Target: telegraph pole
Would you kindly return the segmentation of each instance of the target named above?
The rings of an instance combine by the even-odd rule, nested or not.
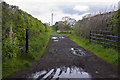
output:
[[[120,9],[120,0],[118,3],[118,9]]]
[[[51,23],[51,27],[53,24],[53,14],[52,12]]]

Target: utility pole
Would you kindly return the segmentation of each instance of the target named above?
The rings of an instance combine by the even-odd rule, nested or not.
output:
[[[118,3],[118,9],[120,9],[120,0]]]
[[[52,12],[51,23],[51,27],[53,24],[53,14]]]
[[[49,21],[49,25],[50,27],[50,23]]]

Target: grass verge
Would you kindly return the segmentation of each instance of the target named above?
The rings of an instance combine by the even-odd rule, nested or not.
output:
[[[28,54],[20,52],[19,51],[19,56],[18,56],[15,58],[11,58],[11,59],[9,58],[3,59],[2,66],[2,77],[5,78],[10,75],[21,70],[23,70],[32,65],[32,62],[39,60],[39,59],[44,52],[48,43],[50,34],[50,32],[46,32],[42,33],[38,36],[31,36],[29,40],[29,50]]]
[[[57,34],[65,36],[71,35],[71,32],[57,32]]]
[[[80,46],[93,53],[100,58],[105,61],[105,62],[114,66],[114,68],[117,68],[118,66],[118,59],[119,57],[118,56],[120,56],[120,55],[118,55],[118,52],[118,51],[112,48],[105,48],[101,45],[96,43],[93,43],[89,44],[89,40],[84,39],[76,36],[74,35],[67,35],[67,37],[68,37],[75,42]]]

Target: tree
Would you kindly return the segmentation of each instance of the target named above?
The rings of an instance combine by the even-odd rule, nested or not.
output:
[[[120,26],[119,23],[120,25],[119,19],[120,21],[120,8],[118,11],[114,12],[114,14],[110,16],[110,21],[108,22],[109,26],[109,30],[116,31],[118,31]]]
[[[65,31],[67,31],[67,32],[71,30],[71,26],[66,24],[65,27]]]
[[[58,23],[58,27],[61,32],[65,31],[65,27],[63,22],[59,22],[61,23]]]

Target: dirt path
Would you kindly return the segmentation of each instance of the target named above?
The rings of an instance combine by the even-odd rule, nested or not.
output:
[[[87,51],[81,47],[80,47],[75,43],[69,39],[65,37],[65,38],[60,39],[57,41],[53,41],[51,38],[54,37],[61,37],[61,35],[55,35],[51,34],[49,44],[48,43],[47,49],[46,51],[40,59],[40,60],[36,62],[30,67],[25,70],[19,72],[10,76],[12,78],[25,78],[36,72],[38,72],[42,70],[46,70],[55,68],[65,66],[67,67],[76,66],[83,69],[85,72],[89,73],[92,78],[117,78],[117,72],[113,70],[110,66],[110,65],[107,64],[92,53],[91,53]],[[84,56],[79,56],[75,55],[70,52],[72,47],[76,47],[81,49],[86,55]]]

